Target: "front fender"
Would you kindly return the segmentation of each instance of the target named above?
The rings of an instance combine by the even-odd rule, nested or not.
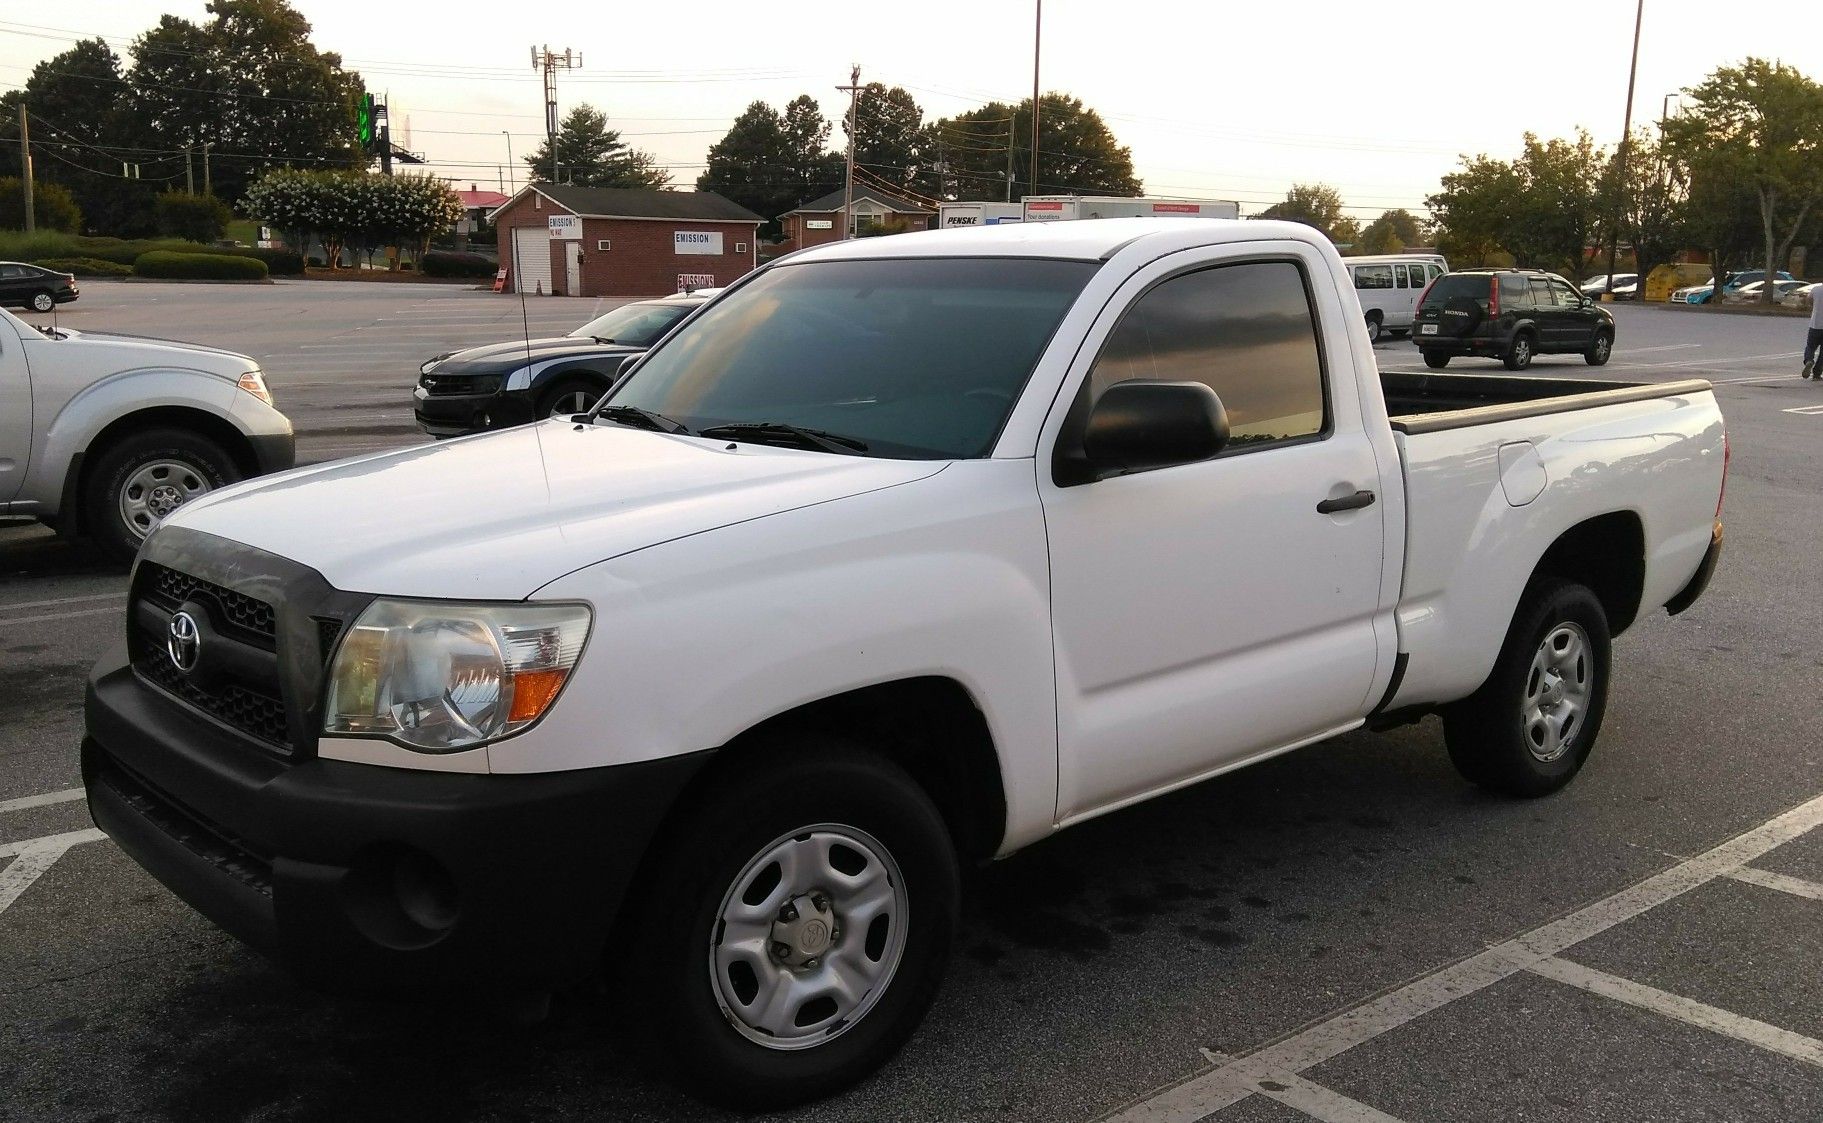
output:
[[[959,682],[982,710],[998,754],[1008,811],[1003,851],[1031,842],[1053,828],[1056,796],[1056,725],[1046,542],[1031,460],[959,462],[928,478],[656,545],[571,574],[537,591],[533,600],[585,599],[595,607],[594,636],[564,696],[533,734],[492,745],[489,765],[494,772],[532,772],[663,758],[726,744],[768,718],[848,691],[915,677],[946,677]]]

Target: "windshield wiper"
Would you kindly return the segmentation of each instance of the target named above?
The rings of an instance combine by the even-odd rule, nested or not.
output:
[[[599,344],[611,345],[616,344],[616,340],[612,338],[597,336],[591,336],[592,340]]]
[[[613,422],[665,433],[691,435],[692,431],[683,424],[661,414],[632,405],[609,405],[600,409],[596,416]]]
[[[707,437],[739,439],[746,438],[765,443],[770,439],[792,441],[798,447],[843,454],[865,453],[869,446],[863,441],[817,429],[778,422],[723,423],[705,428],[696,435]]]

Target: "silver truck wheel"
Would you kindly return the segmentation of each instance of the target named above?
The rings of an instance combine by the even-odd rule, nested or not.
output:
[[[1568,752],[1580,733],[1594,687],[1594,667],[1588,637],[1579,625],[1566,621],[1547,635],[1534,656],[1527,681],[1522,723],[1529,750],[1540,763],[1552,763]]]
[[[134,433],[101,450],[85,474],[81,527],[120,561],[130,561],[147,535],[163,520],[195,498],[241,478],[241,471],[230,454],[209,438],[188,430],[163,428]]]
[[[118,492],[119,513],[123,523],[141,539],[155,526],[187,502],[213,489],[213,481],[196,465],[178,459],[157,459],[143,463],[130,473]]]
[[[820,824],[777,837],[749,861],[724,894],[708,960],[717,1000],[730,1025],[749,1040],[768,1049],[791,1050],[820,1046],[860,1024],[885,992],[902,957],[909,920],[903,874],[887,848],[863,830],[836,824]]]

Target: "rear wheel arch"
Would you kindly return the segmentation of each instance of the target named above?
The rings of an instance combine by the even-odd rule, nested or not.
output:
[[[1645,542],[1643,525],[1637,512],[1618,511],[1588,519],[1560,534],[1536,564],[1527,585],[1546,577],[1587,586],[1601,602],[1613,635],[1618,636],[1637,619],[1644,590],[1645,568]]]

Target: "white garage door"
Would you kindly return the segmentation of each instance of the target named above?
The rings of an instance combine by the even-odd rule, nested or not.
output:
[[[531,294],[541,292],[549,296],[553,291],[553,285],[549,230],[545,228],[514,228],[514,260],[510,265],[515,291]]]

